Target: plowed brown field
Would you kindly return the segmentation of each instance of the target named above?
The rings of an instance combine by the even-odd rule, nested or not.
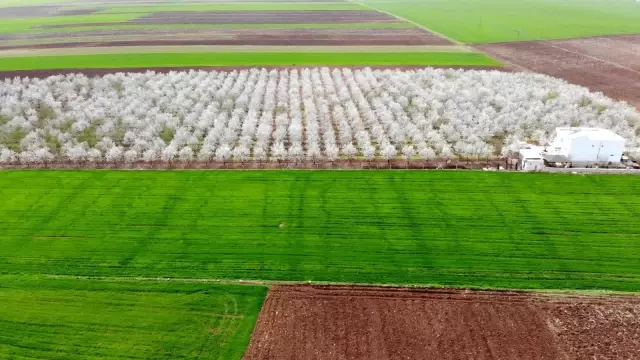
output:
[[[569,82],[587,87],[593,91],[599,91],[613,98],[627,101],[640,109],[640,55],[640,35],[623,35],[578,39],[505,43],[481,45],[476,46],[479,50],[524,69],[565,79]]]
[[[246,360],[265,359],[469,359],[479,360],[518,359],[627,359],[640,358],[640,299],[630,298],[612,300],[605,298],[563,297],[559,298],[511,292],[477,292],[438,290],[395,289],[360,287],[327,287],[279,286],[269,292],[245,357]]]

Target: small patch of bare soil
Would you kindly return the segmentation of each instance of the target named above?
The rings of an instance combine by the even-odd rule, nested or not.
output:
[[[270,290],[253,334],[245,359],[349,359],[353,360],[400,359],[468,359],[485,360],[502,359],[509,360],[544,359],[557,360],[565,358],[557,346],[554,336],[534,305],[527,300],[527,296],[514,293],[486,293],[354,287],[323,287],[281,286]]]
[[[327,23],[370,23],[399,22],[398,19],[388,14],[370,10],[349,10],[345,11],[335,10],[321,10],[307,11],[301,10],[299,11],[235,11],[213,12],[162,12],[149,14],[128,22],[128,24],[282,24],[293,23],[304,24]]]
[[[587,87],[593,91],[599,91],[613,98],[626,101],[640,109],[640,63],[638,54],[640,53],[640,36],[631,35],[627,36],[612,36],[581,39],[504,43],[480,45],[475,47],[488,54],[525,69],[565,79],[569,82]]]
[[[599,299],[578,298],[572,299],[546,302],[541,304],[542,309],[551,330],[555,335],[562,350],[572,359],[607,359],[616,360],[640,358],[640,299],[636,298],[603,300]]]

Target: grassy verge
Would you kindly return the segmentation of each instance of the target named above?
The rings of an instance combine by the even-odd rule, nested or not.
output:
[[[438,285],[533,289],[601,289],[640,292],[640,227],[633,220],[640,211],[640,200],[628,194],[639,193],[640,184],[635,177],[466,172],[371,172],[287,171],[223,172],[211,171],[141,172],[119,171],[8,171],[0,173],[0,274],[44,274],[276,280]]]
[[[396,15],[415,22],[462,42],[469,43],[484,43],[510,41],[554,39],[616,34],[640,33],[640,2],[632,0],[613,0],[609,1],[595,0],[568,1],[546,0],[523,0],[519,1],[501,0],[393,0],[362,0],[361,2],[377,9],[390,12]]]
[[[249,286],[170,282],[61,279],[45,279],[34,277],[0,276],[0,358],[11,359],[27,358],[73,360],[78,359],[121,359],[125,358],[154,359],[202,358],[213,359],[240,359],[245,351],[267,288]]]
[[[501,64],[481,53],[413,52],[394,52],[390,53],[378,52],[305,53],[287,52],[245,52],[243,53],[151,53],[72,55],[13,57],[0,58],[0,71],[15,70],[106,68],[172,67],[203,66],[312,66],[327,65],[331,66],[386,65],[442,65],[495,66]]]

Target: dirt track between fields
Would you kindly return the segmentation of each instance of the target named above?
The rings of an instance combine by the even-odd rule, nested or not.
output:
[[[490,55],[531,71],[542,73],[565,79],[569,82],[587,87],[593,91],[599,91],[613,98],[626,101],[640,109],[640,35],[624,35],[565,40],[521,42],[478,45],[476,48]]]
[[[473,292],[467,291],[374,288],[365,287],[280,286],[270,289],[259,318],[244,360],[271,359],[368,359],[425,359],[524,360],[528,359],[577,360],[594,358],[601,359],[631,359],[640,357],[640,298],[558,297],[512,292]]]

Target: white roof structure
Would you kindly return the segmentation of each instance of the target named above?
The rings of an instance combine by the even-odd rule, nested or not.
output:
[[[624,138],[608,129],[598,128],[576,127],[557,127],[556,130],[556,137],[561,138],[573,139],[585,137],[592,141],[625,141]]]
[[[531,159],[538,159],[542,160],[542,153],[544,149],[544,148],[537,146],[531,145],[520,149],[519,151],[520,155],[524,158]]]

